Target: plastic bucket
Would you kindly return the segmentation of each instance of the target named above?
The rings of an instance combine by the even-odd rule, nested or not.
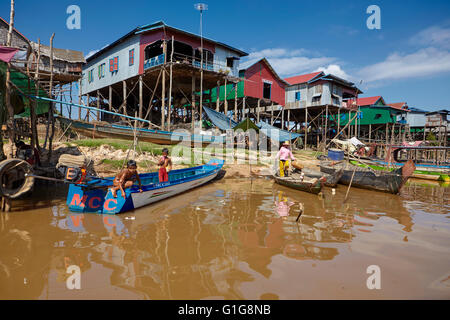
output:
[[[328,152],[328,157],[332,160],[336,161],[340,161],[344,159],[344,151],[336,149],[329,149]]]

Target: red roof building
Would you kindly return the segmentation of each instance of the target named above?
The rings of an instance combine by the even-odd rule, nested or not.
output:
[[[407,103],[405,102],[401,102],[397,103],[390,103],[387,105],[395,109],[402,110],[407,110],[409,109]]]
[[[320,76],[324,76],[325,75],[324,72],[315,72],[313,73],[312,73],[285,78],[284,80],[290,84],[291,85],[293,85],[305,83],[310,81]]]

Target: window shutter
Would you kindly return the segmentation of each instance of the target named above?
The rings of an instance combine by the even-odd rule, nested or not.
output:
[[[114,57],[114,71],[118,71],[118,56],[116,57]]]
[[[110,64],[110,72],[113,72],[114,70],[114,60],[112,59],[109,60]]]

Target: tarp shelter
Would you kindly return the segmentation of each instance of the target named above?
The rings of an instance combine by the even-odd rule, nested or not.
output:
[[[14,108],[15,118],[26,117],[30,117],[30,111],[29,106],[30,100],[22,95],[20,92],[13,87],[11,97],[11,101]],[[28,77],[19,71],[11,70],[11,82],[26,94],[36,95],[34,80],[30,80],[30,90],[28,90]],[[6,63],[0,61],[0,111],[2,115],[2,120],[4,120],[3,116],[7,114],[6,110],[6,105],[4,99],[6,87],[5,88],[6,70]],[[48,112],[49,108],[49,102],[43,101],[37,101],[35,111],[36,115],[44,114]],[[47,92],[39,88],[38,95],[42,97],[48,97]]]
[[[304,135],[287,131],[281,129],[270,125],[262,121],[261,121],[257,124],[260,129],[260,133],[262,133],[269,137],[270,139],[281,142],[286,141],[290,141],[295,139]]]
[[[259,128],[258,127],[254,122],[247,118],[246,118],[234,127],[233,129],[236,130],[240,129],[244,131],[251,129],[256,130],[254,131],[259,132]]]
[[[211,109],[204,106],[203,109],[210,120],[211,122],[221,130],[225,130],[232,129],[237,125],[237,122],[230,118],[225,115],[224,114]]]

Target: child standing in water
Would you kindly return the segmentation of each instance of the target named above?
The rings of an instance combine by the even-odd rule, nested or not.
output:
[[[160,166],[159,173],[159,182],[167,182],[168,180],[168,174],[172,169],[172,162],[168,155],[169,152],[167,148],[162,149],[162,156],[159,161],[158,166]]]

